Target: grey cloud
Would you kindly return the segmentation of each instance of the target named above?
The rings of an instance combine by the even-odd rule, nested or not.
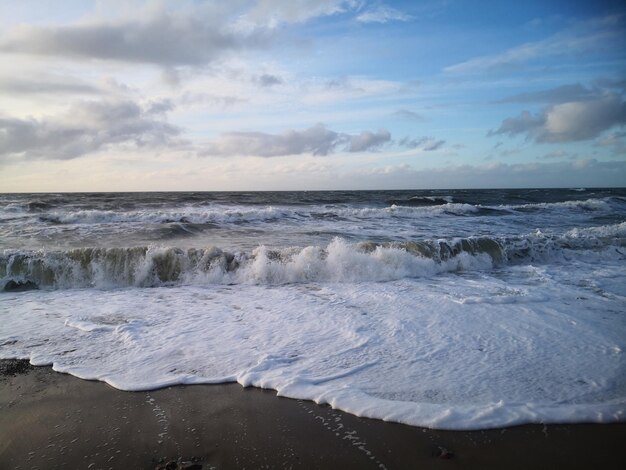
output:
[[[522,133],[531,133],[542,127],[545,122],[545,117],[541,116],[534,116],[527,111],[523,111],[518,117],[510,118],[506,118],[498,129],[494,131],[493,130],[488,132],[488,136],[491,136],[503,134],[507,134],[511,136]]]
[[[82,102],[72,106],[66,114],[46,119],[21,119],[6,117],[0,118],[0,158],[51,159],[70,159],[80,157],[115,144],[126,144],[135,146],[164,145],[171,143],[179,133],[178,129],[163,121],[154,119],[134,102],[128,101],[99,101],[97,102]]]
[[[413,139],[406,137],[399,141],[399,145],[408,148],[413,149],[417,149],[425,151],[432,151],[437,150],[445,144],[446,140],[437,140],[431,137],[423,137],[419,139]]]
[[[626,104],[619,95],[607,94],[592,100],[561,103],[549,107],[542,112],[534,115],[527,111],[522,112],[519,116],[505,119],[497,130],[488,132],[489,136],[505,134],[511,136],[522,134],[537,142],[544,143],[569,142],[587,140],[597,137],[604,131],[617,126],[623,126],[626,122]]]
[[[235,96],[229,96],[227,95],[223,96],[204,93],[184,92],[178,100],[178,103],[182,105],[189,106],[207,105],[222,108],[226,108],[246,102],[248,100]]]
[[[167,67],[190,65],[196,66],[208,64],[226,51],[236,50],[245,47],[258,47],[266,42],[264,32],[256,29],[246,33],[227,28],[225,18],[211,18],[162,12],[142,20],[96,23],[51,27],[22,27],[11,30],[0,40],[0,51],[5,52],[58,56],[86,59],[97,59],[156,64]]]
[[[376,149],[391,139],[390,133],[382,129],[375,133],[364,131],[357,135],[336,132],[326,128],[323,124],[317,124],[307,129],[301,130],[290,130],[280,134],[271,134],[259,132],[235,132],[223,134],[208,144],[202,153],[203,155],[226,156],[248,156],[271,157],[304,154],[311,154],[324,156],[343,148],[351,152],[358,152]]]
[[[573,84],[571,85],[564,85],[553,89],[530,92],[513,95],[498,101],[500,103],[560,103],[574,101],[581,101],[591,99],[597,97],[597,92],[586,88],[580,84]]]
[[[162,71],[161,76],[162,81],[167,85],[173,88],[179,87],[181,83],[181,76],[180,72],[177,68],[170,66],[165,66]]]
[[[425,118],[419,114],[415,112],[408,110],[404,109],[400,109],[392,113],[392,116],[401,119],[412,120],[417,121],[421,121],[425,120]]]
[[[270,87],[275,85],[284,84],[283,80],[279,77],[274,75],[268,74],[264,74],[256,78],[256,80],[261,86],[266,87]]]
[[[162,99],[164,100],[154,101],[150,103],[148,108],[147,108],[146,112],[150,114],[163,114],[172,111],[175,107],[174,103],[169,99]]]
[[[341,78],[329,80],[325,82],[324,87],[328,90],[350,90],[354,88],[350,81],[346,76]]]
[[[239,155],[250,155],[264,157],[270,157],[309,153],[316,155],[327,155],[340,143],[344,141],[344,137],[340,134],[327,129],[320,123],[310,128],[301,131],[291,130],[279,135],[256,132],[235,132],[224,134],[209,144],[204,153],[208,155],[226,156]]]
[[[172,85],[177,85],[180,78],[176,67],[187,66],[206,66],[226,53],[246,49],[256,49],[269,46],[275,36],[274,28],[283,23],[301,23],[316,17],[336,14],[353,10],[360,4],[355,0],[265,0],[260,2],[241,1],[219,2],[191,2],[169,10],[166,1],[159,8],[149,4],[138,9],[128,8],[125,17],[104,22],[88,21],[67,25],[55,26],[22,26],[13,28],[0,35],[0,52],[53,56],[90,60],[97,59],[136,63],[156,64],[164,67],[163,79]]]
[[[18,79],[6,77],[0,77],[0,90],[8,93],[17,94],[88,94],[97,95],[103,92],[100,88],[74,79],[63,77],[52,77],[22,78]]]
[[[556,150],[543,155],[543,156],[539,157],[539,158],[548,160],[551,159],[561,159],[565,158],[569,156],[569,154],[563,150]]]
[[[601,88],[610,89],[615,89],[622,92],[626,92],[626,79],[620,79],[603,78],[593,81],[594,86]]]
[[[382,129],[375,133],[368,131],[364,131],[357,135],[350,137],[349,152],[360,152],[380,148],[383,144],[388,143],[391,139],[391,134],[386,130]]]

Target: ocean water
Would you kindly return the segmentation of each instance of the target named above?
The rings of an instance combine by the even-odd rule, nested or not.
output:
[[[626,189],[570,189],[546,190],[491,190],[199,193],[0,194],[0,358],[24,358],[82,378],[100,380],[122,390],[145,390],[176,384],[232,382],[277,390],[279,395],[325,403],[356,415],[442,429],[478,429],[534,422],[608,422],[626,420]]]

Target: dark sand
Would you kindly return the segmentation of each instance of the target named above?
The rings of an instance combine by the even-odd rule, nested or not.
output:
[[[31,367],[24,361],[0,361],[0,469],[155,469],[173,461],[187,462],[183,465],[170,463],[170,468],[235,469],[290,468],[349,469],[479,468],[484,469],[626,468],[626,423],[603,425],[531,425],[485,431],[463,432],[437,431],[360,418],[306,401],[279,398],[271,391],[244,389],[239,384],[182,386],[147,392],[120,392],[103,383],[82,380],[54,372],[48,367]]]

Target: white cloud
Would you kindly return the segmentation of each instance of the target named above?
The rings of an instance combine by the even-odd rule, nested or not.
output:
[[[358,7],[360,2],[353,0],[259,0],[244,16],[242,21],[247,23],[260,24],[275,27],[283,23],[302,23],[314,18],[322,16],[329,16],[346,12]]]
[[[413,17],[396,9],[386,5],[379,5],[369,9],[361,13],[356,17],[357,21],[364,23],[386,23],[392,21],[409,21],[413,19]]]

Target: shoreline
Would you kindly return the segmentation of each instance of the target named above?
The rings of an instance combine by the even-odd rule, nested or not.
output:
[[[141,469],[172,468],[286,468],[402,469],[407,468],[623,468],[626,464],[626,423],[599,424],[529,425],[477,431],[440,431],[358,417],[308,401],[277,397],[275,391],[241,387],[237,384],[175,386],[147,392],[122,392],[98,381],[88,381],[53,371],[50,366],[34,367],[24,360],[0,360],[0,468],[28,469],[77,468],[102,469],[133,468]]]

